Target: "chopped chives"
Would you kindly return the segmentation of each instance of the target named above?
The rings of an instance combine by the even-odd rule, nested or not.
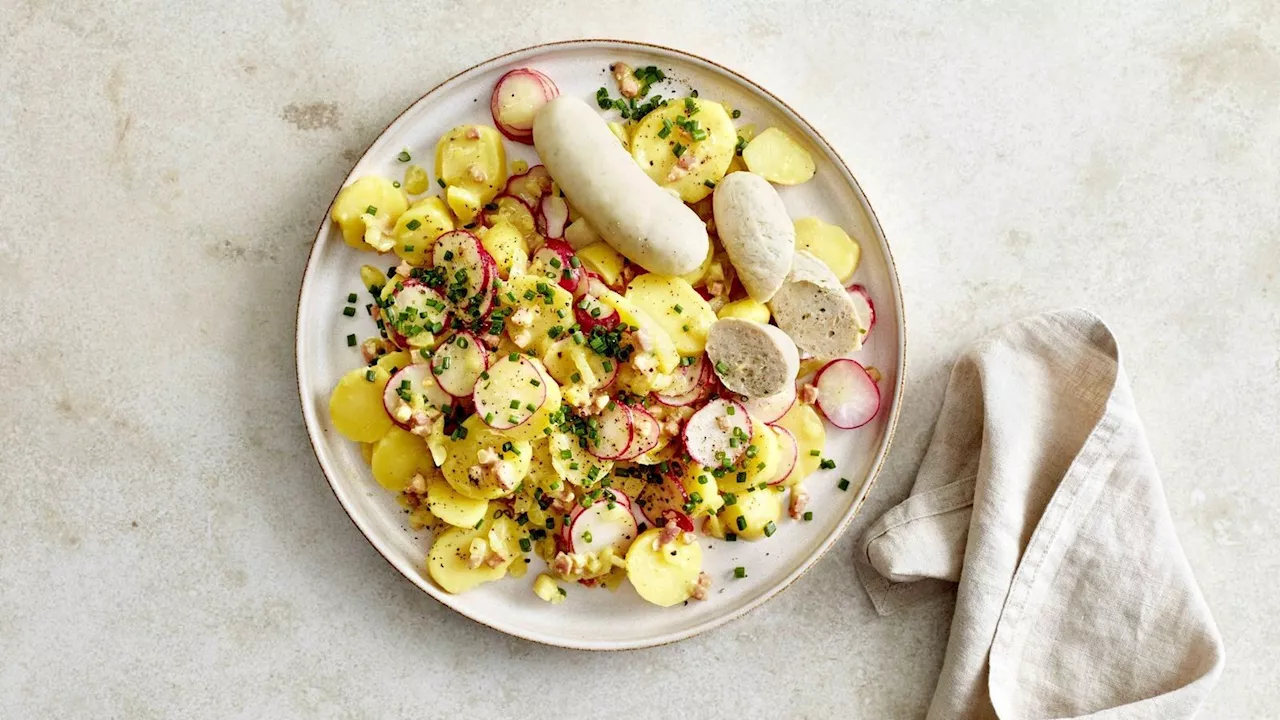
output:
[[[774,522],[770,520],[764,527],[764,533],[766,537],[771,537],[776,531],[776,526]]]
[[[842,478],[839,483],[838,486],[841,491],[845,491],[849,488],[850,484],[849,480]]]
[[[356,335],[350,334],[346,338],[348,347],[354,347],[357,343]]]
[[[813,519],[813,515],[812,511],[806,511],[803,515],[803,519],[806,521],[810,521]]]
[[[746,572],[744,566],[737,566],[734,570],[734,577],[740,579],[746,577]]]
[[[343,309],[343,315],[347,317],[353,317],[355,314],[355,308],[349,306]]]
[[[747,523],[745,517],[740,515],[738,516],[736,521],[736,525],[739,531],[745,531],[747,527]]]
[[[411,154],[406,150],[402,150],[396,158],[402,163],[411,161]]]

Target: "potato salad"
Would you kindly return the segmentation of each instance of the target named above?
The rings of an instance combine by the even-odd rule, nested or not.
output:
[[[785,524],[813,519],[802,484],[816,470],[835,466],[823,453],[829,428],[855,429],[870,422],[880,407],[879,372],[852,359],[876,322],[872,297],[852,280],[859,265],[860,245],[842,229],[816,218],[790,219],[775,188],[807,181],[817,168],[806,148],[783,129],[743,125],[740,111],[690,90],[678,97],[657,93],[668,81],[660,68],[613,65],[612,84],[589,98],[562,97],[555,81],[533,68],[512,69],[497,82],[489,102],[493,123],[461,125],[440,136],[428,167],[418,164],[424,149],[406,148],[399,155],[402,177],[363,176],[340,190],[330,216],[350,248],[396,258],[360,270],[367,299],[350,294],[345,315],[368,314],[378,333],[344,340],[364,358],[337,382],[328,404],[335,430],[361,446],[376,483],[399,497],[413,528],[431,530],[426,572],[442,590],[457,594],[503,577],[526,578],[538,599],[560,604],[576,588],[632,586],[642,599],[664,607],[707,598],[712,580],[703,570],[702,536],[728,542],[785,541]],[[507,143],[532,146],[539,162],[511,161]]]

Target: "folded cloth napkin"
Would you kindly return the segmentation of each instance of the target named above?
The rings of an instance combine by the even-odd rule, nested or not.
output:
[[[1224,656],[1222,641],[1177,540],[1113,335],[1099,318],[1083,310],[1042,314],[1009,326],[974,344],[955,364],[935,432],[908,499],[881,517],[861,539],[856,560],[860,578],[881,615],[958,584],[955,612],[940,677],[928,714],[929,719],[1022,718],[1170,719],[1194,716],[1221,672]]]

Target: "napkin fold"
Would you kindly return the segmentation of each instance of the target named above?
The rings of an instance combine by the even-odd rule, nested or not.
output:
[[[1193,716],[1218,678],[1224,661],[1223,643],[1174,533],[1159,478],[1122,368],[1116,340],[1101,319],[1081,309],[1038,315],[1013,324],[975,343],[956,361],[934,434],[908,499],[886,513],[861,537],[856,558],[859,575],[879,613],[886,614],[958,585],[955,612],[939,681],[928,714],[929,719],[1018,718],[1173,719]]]

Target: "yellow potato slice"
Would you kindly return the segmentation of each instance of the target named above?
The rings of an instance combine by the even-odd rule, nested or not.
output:
[[[705,349],[707,332],[716,319],[715,313],[705,299],[686,281],[680,278],[647,273],[634,278],[628,286],[625,297],[655,320],[671,339],[677,352],[686,356],[699,356]]]
[[[510,279],[501,298],[504,304],[514,304],[514,310],[505,323],[506,330],[514,343],[523,350],[532,348],[540,357],[559,338],[550,336],[551,328],[559,326],[563,331],[573,324],[573,295],[555,283],[534,275],[524,275]]]
[[[447,186],[445,195],[448,206],[462,224],[471,224],[478,214],[484,203],[478,194],[471,189],[453,186]]]
[[[718,318],[735,318],[752,321],[762,324],[768,324],[771,314],[767,305],[748,298],[728,303],[717,313]]]
[[[717,480],[712,474],[696,462],[690,461],[683,464],[684,471],[681,476],[681,482],[692,506],[686,513],[696,519],[701,517],[715,515],[723,505],[724,501],[720,494]],[[731,479],[731,475],[726,475],[721,479]]]
[[[503,279],[524,274],[527,270],[529,261],[529,248],[524,235],[509,222],[499,221],[491,227],[477,230],[483,246],[495,260],[500,275]]]
[[[733,478],[735,483],[740,483],[745,487],[753,487],[770,480],[776,475],[781,457],[781,449],[775,433],[767,425],[752,417],[752,431],[747,450],[737,464]],[[741,475],[744,479],[738,480]]]
[[[548,449],[552,466],[560,477],[569,484],[580,487],[589,487],[595,485],[611,471],[614,465],[612,461],[597,458],[581,447],[576,437],[553,431],[549,439]]]
[[[388,374],[393,375],[399,370],[409,366],[413,362],[412,357],[408,351],[400,350],[401,351],[390,352],[377,359],[376,365],[386,371]]]
[[[467,436],[455,440],[451,438],[445,443],[447,456],[441,468],[445,478],[456,491],[467,497],[489,500],[508,495],[529,472],[532,456],[532,449],[529,443],[524,441],[515,441],[485,426],[481,418],[472,414],[462,424]],[[506,487],[489,472],[479,474],[476,478],[471,477],[470,469],[479,464],[478,456],[481,450],[492,450],[501,462],[510,463],[509,479],[511,487]]]
[[[395,243],[394,252],[403,260],[413,265],[420,266],[427,264],[435,241],[441,234],[454,230],[455,226],[449,210],[444,201],[438,197],[428,197],[413,204],[398,219],[395,226]]]
[[[770,127],[762,132],[748,143],[742,154],[743,160],[750,171],[760,175],[771,182],[783,185],[794,185],[802,183],[810,179],[816,171],[816,166],[812,157],[805,148],[783,131],[775,127]]]
[[[429,510],[436,517],[452,526],[466,528],[473,528],[486,518],[489,502],[486,500],[470,498],[456,492],[448,482],[438,473],[432,473],[427,479],[427,501]]]
[[[380,440],[394,426],[383,405],[383,396],[390,374],[380,367],[354,369],[344,375],[335,387],[330,397],[329,408],[330,417],[336,429],[347,439],[357,442],[374,442]]]
[[[655,546],[661,530],[654,528],[641,533],[632,544],[626,555],[626,567],[627,577],[641,597],[648,602],[664,607],[669,607],[683,602],[691,597],[702,566],[702,551],[697,541],[687,544],[678,539],[659,548]]]
[[[675,99],[646,115],[636,127],[631,137],[631,154],[644,171],[659,185],[676,191],[684,202],[694,203],[710,194],[715,183],[723,178],[734,156],[738,133],[723,105],[694,98]],[[694,132],[703,139],[694,139]]]
[[[362,283],[369,292],[374,293],[380,293],[388,279],[383,269],[370,265],[361,265],[360,276]]]
[[[391,180],[383,177],[370,175],[358,179],[340,191],[334,202],[331,217],[341,230],[344,240],[349,246],[363,250],[378,249],[366,241],[371,235],[379,237],[389,233],[401,214],[408,208],[408,199],[403,190],[394,186]],[[393,244],[394,240],[387,236],[387,244]]]
[[[734,493],[734,503],[726,503],[717,516],[725,532],[734,533],[741,539],[754,540],[762,538],[774,532],[768,528],[772,525],[776,529],[776,522],[781,518],[781,494],[771,488],[762,490]]]
[[[382,439],[377,442],[372,454],[371,465],[374,478],[383,488],[397,493],[403,491],[416,474],[433,474],[434,467],[429,450],[424,439],[397,427],[392,427]]]
[[[436,149],[435,168],[436,176],[448,186],[467,190],[479,199],[479,205],[489,202],[502,190],[507,179],[507,166],[505,150],[501,136],[495,128],[483,125],[465,125],[454,128],[441,137]]]
[[[678,365],[680,356],[671,337],[662,326],[648,313],[626,298],[606,289],[599,298],[602,303],[609,306],[619,313],[620,321],[630,326],[638,327],[647,333],[653,346],[652,352],[657,364],[657,370],[661,373],[671,373]],[[624,373],[631,367],[625,364],[619,373]]]
[[[795,485],[818,469],[825,444],[825,426],[818,414],[811,406],[797,402],[776,424],[790,431],[797,440],[797,463],[795,468],[787,479],[776,487],[789,487]]]
[[[859,266],[861,252],[860,245],[838,226],[826,223],[816,217],[805,217],[794,221],[796,250],[808,252],[823,261],[843,283],[848,283]]]
[[[506,574],[512,563],[520,556],[519,552],[513,552],[502,562],[493,567],[481,562],[475,569],[468,566],[473,550],[480,549],[479,542],[485,543],[484,547],[501,546],[504,553],[510,551],[506,546],[508,538],[516,538],[519,532],[511,518],[501,517],[495,520],[487,521],[478,529],[450,528],[439,534],[433,543],[427,558],[427,574],[445,591],[454,594],[462,593],[484,583],[500,579]]]
[[[578,250],[576,254],[584,266],[600,274],[607,285],[616,285],[620,279],[625,263],[625,258],[605,242],[597,242]]]

